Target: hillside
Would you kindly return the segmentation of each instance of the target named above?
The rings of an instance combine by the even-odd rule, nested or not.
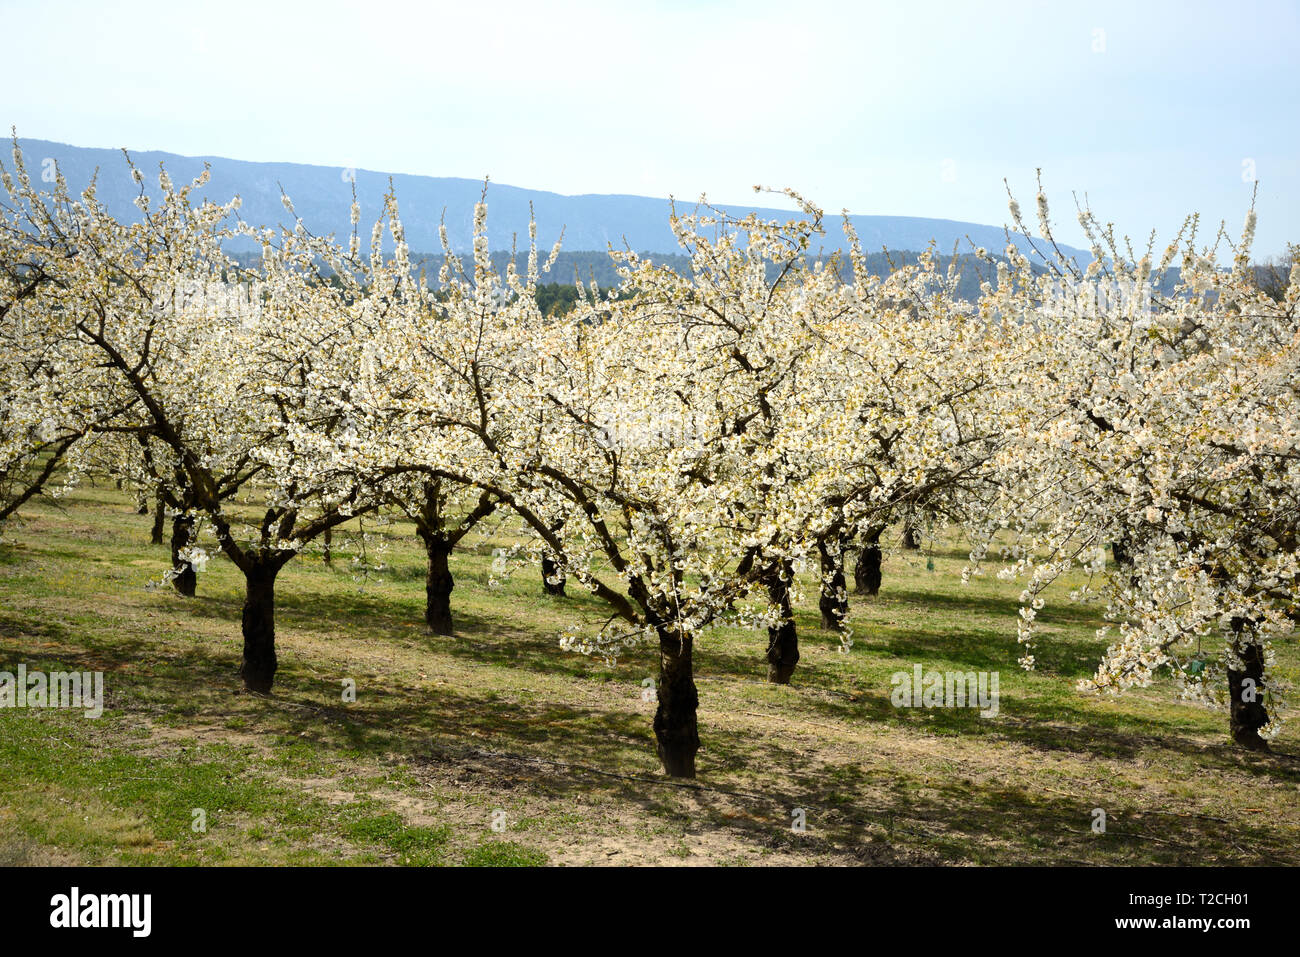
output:
[[[509,249],[515,236],[527,237],[530,203],[537,217],[539,242],[548,248],[564,230],[565,250],[605,250],[610,243],[656,254],[672,253],[678,249],[668,225],[670,203],[667,199],[628,195],[566,195],[494,183],[489,187],[489,236],[492,249]],[[187,157],[165,152],[147,151],[130,154],[146,175],[163,163],[176,181],[195,178],[209,162],[213,174],[205,195],[223,201],[236,194],[243,200],[241,217],[257,225],[277,224],[286,220],[280,189],[290,195],[300,216],[313,232],[344,234],[349,231],[350,171],[335,167],[285,163],[243,161],[217,157]],[[438,225],[444,214],[450,240],[458,251],[470,249],[473,209],[483,189],[482,181],[460,178],[408,175],[358,169],[354,176],[362,211],[362,240],[364,245],[390,179],[397,192],[410,249],[427,252],[439,251]],[[99,198],[117,218],[135,219],[138,188],[131,178],[120,150],[78,147],[39,139],[19,139],[34,177],[51,168],[46,160],[54,160],[74,190],[81,191],[98,169]],[[968,240],[997,251],[1006,245],[1003,227],[920,217],[859,215],[851,217],[866,250],[923,250],[933,239],[946,254],[958,243],[969,250]],[[828,217],[825,250],[843,248],[844,242],[832,197],[813,197],[826,205]],[[787,210],[756,208],[761,215],[784,220],[796,215]],[[729,206],[729,212],[745,214],[755,207]],[[1086,260],[1084,252],[1065,248]],[[231,248],[252,248],[246,242]],[[693,205],[693,198],[678,209]]]

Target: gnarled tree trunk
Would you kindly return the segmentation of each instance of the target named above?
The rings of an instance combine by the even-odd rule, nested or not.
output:
[[[844,567],[843,542],[838,539],[830,542],[823,540],[818,542],[821,571],[821,584],[819,602],[822,627],[828,630],[840,631],[848,614],[848,606]]]
[[[155,497],[151,535],[151,545],[163,545],[165,519],[165,503],[163,494],[160,490]]]
[[[769,627],[769,643],[767,653],[769,682],[780,684],[789,684],[800,656],[799,652],[797,631],[790,599],[790,584],[788,578],[793,572],[787,567],[773,574],[768,584],[769,598],[779,609],[781,618],[777,624]],[[780,577],[781,571],[788,577],[785,581]]]
[[[450,636],[454,633],[450,597],[455,585],[449,566],[449,558],[456,542],[444,531],[444,498],[441,481],[433,480],[425,483],[423,489],[423,501],[418,512],[414,516],[417,533],[423,542],[427,558],[425,622],[431,633]]]
[[[451,543],[441,534],[422,532],[421,537],[425,545],[427,560],[425,621],[430,631],[436,634],[449,636],[454,634],[450,597],[454,587],[454,579],[449,568],[449,559],[452,549]]]
[[[1261,645],[1246,643],[1240,639],[1250,624],[1243,618],[1233,618],[1231,624],[1234,633],[1233,650],[1243,663],[1241,669],[1228,669],[1230,705],[1230,732],[1235,743],[1244,748],[1255,751],[1269,751],[1269,743],[1258,734],[1268,722],[1267,712],[1263,704],[1264,682],[1264,651]]]
[[[195,597],[197,577],[192,565],[180,558],[180,551],[191,543],[194,526],[194,519],[183,514],[173,516],[171,540],[171,555],[173,572],[172,583],[176,591],[186,597]]]
[[[919,550],[921,547],[921,535],[910,519],[904,526],[902,541],[902,548],[909,550]]]
[[[559,565],[550,556],[543,554],[541,561],[542,583],[544,593],[555,596],[565,596],[566,579],[560,571]]]
[[[665,771],[671,777],[695,778],[695,758],[700,746],[697,723],[698,695],[693,678],[692,643],[690,638],[682,639],[662,625],[659,629],[660,668],[657,692],[658,703],[653,724],[658,754]]]
[[[243,660],[240,672],[247,690],[264,694],[270,693],[278,664],[275,648],[275,612],[274,591],[275,579],[281,566],[272,562],[255,562],[245,570],[246,594],[242,612]]]
[[[878,595],[882,582],[882,553],[878,544],[883,528],[873,528],[868,530],[865,539],[866,543],[861,550],[854,573],[855,589],[858,593],[873,596]]]

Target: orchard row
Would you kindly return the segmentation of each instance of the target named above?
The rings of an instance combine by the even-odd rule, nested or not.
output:
[[[670,220],[690,267],[673,272],[629,252],[613,252],[623,279],[613,290],[580,285],[578,306],[565,316],[545,316],[535,292],[550,264],[535,246],[499,275],[488,250],[486,193],[475,212],[473,252],[460,256],[448,246],[437,278],[415,271],[392,194],[363,251],[357,202],[345,240],[311,234],[285,197],[290,226],[271,229],[241,223],[238,204],[201,200],[207,176],[178,188],[162,170],[152,193],[139,170],[138,220],[120,222],[87,190],[33,184],[16,144],[0,200],[0,522],[45,488],[107,472],[172,519],[173,586],[190,595],[209,551],[219,551],[245,575],[242,680],[251,692],[270,693],[276,672],[275,585],[284,565],[360,515],[399,512],[411,518],[428,554],[427,623],[437,633],[453,629],[449,555],[477,522],[505,514],[522,530],[516,558],[541,564],[547,588],[585,588],[609,606],[604,628],[566,632],[563,647],[609,658],[646,643],[659,652],[656,746],[668,775],[693,776],[699,740],[692,650],[720,623],[751,628],[764,638],[769,679],[788,683],[800,657],[792,612],[803,567],[819,569],[822,618],[848,645],[846,557],[862,590],[879,588],[882,536],[888,528],[947,527],[971,542],[970,576],[991,562],[1025,582],[1018,624],[1022,666],[1032,669],[1045,588],[1071,569],[1087,575],[1074,597],[1104,600],[1114,636],[1088,688],[1116,691],[1170,674],[1188,694],[1227,709],[1235,741],[1259,749],[1280,728],[1284,690],[1272,670],[1272,646],[1295,628],[1300,466],[1296,312],[1300,271],[1278,297],[1261,293],[1249,266],[1254,210],[1240,241],[1198,246],[1194,216],[1165,251],[1135,249],[1085,209],[1078,214],[1094,256],[1086,268],[1060,254],[1043,194],[1032,234],[1013,199],[1010,214],[1027,247],[975,251],[988,273],[977,302],[958,299],[955,274],[930,253],[885,275],[872,274],[846,218],[844,254],[828,262],[811,254],[827,226],[820,210],[790,191],[801,212],[787,223],[732,217],[703,204]],[[261,245],[261,264],[243,268],[224,251],[235,236]]]

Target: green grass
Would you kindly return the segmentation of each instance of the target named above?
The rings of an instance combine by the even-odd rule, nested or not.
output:
[[[1016,668],[1016,586],[988,576],[960,585],[964,553],[952,541],[926,553],[890,552],[879,598],[851,600],[855,644],[846,655],[819,625],[812,588],[798,611],[802,658],[789,688],[765,682],[765,636],[735,629],[713,630],[696,648],[702,748],[696,782],[670,782],[659,769],[641,680],[655,675],[654,654],[645,648],[613,666],[560,651],[556,636],[575,620],[596,628],[609,614],[592,596],[544,597],[536,572],[518,572],[498,588],[488,588],[492,549],[513,540],[508,530],[491,527],[454,555],[456,636],[436,637],[423,630],[423,559],[408,524],[379,528],[386,570],[360,583],[341,550],[332,569],[311,553],[289,564],[277,585],[280,672],[271,698],[239,693],[241,577],[223,558],[211,561],[192,601],[145,585],[165,570],[166,550],[147,545],[149,521],[110,488],[81,488],[58,502],[35,502],[0,544],[0,669],[104,671],[107,709],[97,721],[61,710],[0,709],[0,863],[476,865],[676,863],[1300,863],[1300,769],[1294,728],[1285,729],[1268,756],[1231,748],[1223,715],[1177,700],[1168,683],[1116,698],[1082,694],[1074,685],[1093,670],[1100,651],[1098,608],[1068,603],[1064,584],[1039,616],[1045,635],[1034,674]],[[1000,712],[990,720],[964,709],[898,709],[890,703],[890,676],[920,663],[926,670],[999,671]],[[1294,682],[1300,669],[1294,644],[1280,650],[1279,673]],[[1093,807],[1107,810],[1107,833],[1091,833]],[[356,703],[342,700],[343,679],[356,681]],[[791,830],[793,809],[805,810],[807,830]]]
[[[487,867],[525,867],[540,866],[547,863],[547,856],[538,850],[524,846],[512,841],[486,841],[466,852],[463,861],[464,866]]]

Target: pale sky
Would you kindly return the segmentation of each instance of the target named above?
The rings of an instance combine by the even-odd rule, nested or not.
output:
[[[6,42],[0,62],[0,122],[25,136],[95,146],[465,177],[563,193],[629,193],[752,204],[752,184],[793,187],[831,212],[928,216],[1001,225],[1007,218],[1003,176],[1032,210],[1034,169],[1041,166],[1063,241],[1081,245],[1070,192],[1087,193],[1098,216],[1143,241],[1153,227],[1166,239],[1190,211],[1239,233],[1255,175],[1259,181],[1257,255],[1274,254],[1300,231],[1300,2],[852,2],[727,0],[659,2],[311,2],[100,2],[0,0]]]

